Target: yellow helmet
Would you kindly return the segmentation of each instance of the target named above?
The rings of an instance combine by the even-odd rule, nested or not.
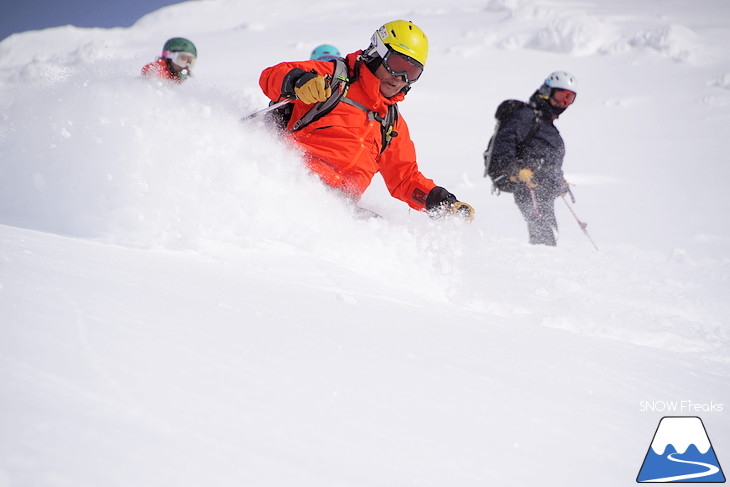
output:
[[[375,31],[371,38],[371,49],[374,49],[383,60],[390,48],[413,59],[425,67],[428,51],[428,39],[421,29],[411,22],[402,20],[395,20],[385,24]]]

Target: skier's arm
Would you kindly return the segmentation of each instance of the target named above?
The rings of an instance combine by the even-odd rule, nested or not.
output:
[[[144,66],[141,71],[142,76],[146,78],[155,78],[164,79],[169,78],[169,74],[168,74],[164,64],[159,61],[155,61]]]
[[[331,76],[334,72],[334,63],[319,61],[307,61],[303,62],[285,62],[265,69],[261,74],[259,84],[266,96],[270,99],[276,101],[282,98],[287,97],[293,98],[297,93],[297,88],[301,89],[315,78],[320,77]]]
[[[415,147],[411,139],[407,124],[401,116],[397,123],[396,131],[398,135],[392,139],[390,144],[379,158],[379,168],[388,189],[392,196],[403,201],[416,210],[422,211],[426,209],[426,197],[436,185],[432,180],[427,178],[420,172],[417,164]]]
[[[458,201],[456,197],[444,188],[436,185],[432,180],[425,177],[420,171],[417,164],[415,147],[411,139],[407,125],[401,116],[398,121],[396,128],[397,136],[392,139],[391,143],[380,157],[379,164],[381,174],[392,196],[405,202],[412,208],[421,211],[428,211],[432,216],[440,217],[446,214],[455,214],[467,220],[472,220],[474,216],[474,209],[468,204]]]

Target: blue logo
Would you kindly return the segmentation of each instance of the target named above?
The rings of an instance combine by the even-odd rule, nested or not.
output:
[[[699,417],[672,417],[668,416],[661,419],[647,453],[636,480],[639,483],[659,483],[682,482],[711,483],[722,483],[726,480],[703,423]]]

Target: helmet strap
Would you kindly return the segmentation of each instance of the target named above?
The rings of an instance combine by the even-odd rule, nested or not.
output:
[[[363,62],[363,58],[362,54],[357,57],[353,67],[353,72],[351,77],[350,75],[350,83],[351,83],[359,79],[360,75],[360,70]]]
[[[368,69],[369,69],[374,75],[377,70],[382,64],[382,60],[379,55],[375,54],[377,55],[373,56],[368,59],[364,61]]]
[[[371,44],[368,48],[364,50],[360,56],[361,59],[372,73],[374,74],[378,67],[382,64],[382,60],[377,52],[375,44]]]

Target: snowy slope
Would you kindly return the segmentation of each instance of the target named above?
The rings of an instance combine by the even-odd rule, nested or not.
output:
[[[730,111],[729,3],[720,0],[632,2],[505,1],[407,2],[376,12],[356,2],[316,0],[304,13],[285,0],[267,2],[189,1],[150,13],[129,29],[59,28],[13,35],[0,43],[0,486],[331,485],[581,485],[612,486],[633,483],[661,415],[701,415],[721,465],[730,463],[729,375],[730,201],[724,188],[730,174],[724,149]],[[258,123],[240,125],[240,117],[267,104],[256,83],[262,68],[285,59],[305,59],[316,44],[332,41],[345,52],[365,47],[374,28],[394,18],[409,18],[426,30],[432,44],[427,71],[401,106],[417,145],[422,171],[478,209],[475,223],[434,222],[390,197],[378,178],[361,202],[386,218],[363,221],[302,168],[295,153]],[[566,172],[578,200],[575,208],[601,249],[595,252],[565,207],[558,207],[561,236],[558,248],[528,247],[523,223],[508,196],[493,197],[481,175],[481,152],[493,127],[492,110],[504,98],[528,98],[546,74],[557,68],[574,72],[582,86],[576,103],[557,123],[567,142]],[[138,80],[139,67],[154,59],[163,40],[179,34],[193,39],[201,53],[193,81],[172,88]],[[691,400],[700,410],[644,411],[641,402]]]

